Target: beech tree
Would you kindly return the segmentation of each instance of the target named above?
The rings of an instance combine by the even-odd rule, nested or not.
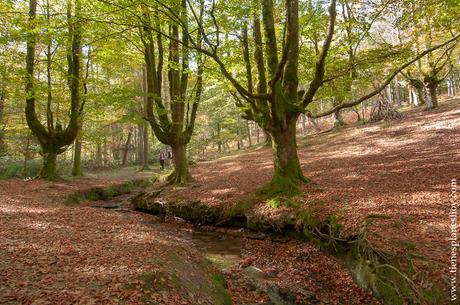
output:
[[[67,126],[63,127],[59,122],[55,122],[51,105],[52,101],[50,68],[51,60],[51,42],[48,42],[47,49],[47,60],[48,66],[47,73],[48,85],[46,115],[46,126],[42,123],[40,117],[37,113],[36,104],[37,95],[34,83],[34,70],[36,62],[36,48],[38,35],[36,18],[37,16],[37,0],[30,0],[29,5],[29,25],[27,37],[26,66],[25,88],[26,94],[26,106],[25,111],[27,123],[30,129],[37,139],[42,149],[43,161],[43,166],[39,176],[45,179],[57,179],[56,164],[57,155],[63,153],[76,138],[80,125],[80,116],[84,106],[80,102],[80,96],[81,86],[80,82],[81,42],[82,29],[80,20],[81,4],[80,0],[75,0],[75,8],[72,7],[72,0],[67,1],[68,42],[67,46],[68,78],[68,85],[70,92],[70,101],[69,120]]]
[[[190,141],[193,133],[198,107],[201,96],[203,84],[203,71],[201,53],[197,54],[196,59],[197,73],[194,94],[191,95],[188,87],[190,70],[189,64],[190,60],[190,51],[188,46],[187,9],[186,0],[177,3],[177,7],[173,10],[181,20],[182,28],[174,21],[166,25],[169,29],[167,46],[168,58],[168,64],[164,64],[165,48],[161,31],[164,26],[158,18],[158,14],[153,15],[149,7],[145,5],[142,6],[143,14],[143,27],[141,33],[141,38],[144,48],[147,89],[146,118],[159,141],[167,145],[171,146],[174,163],[174,171],[167,179],[169,183],[178,184],[190,182],[192,178],[189,168],[187,156],[187,145]],[[161,94],[164,85],[163,78],[164,72],[167,72],[168,78],[167,86],[168,86],[169,100]],[[201,39],[201,32],[196,39],[199,46]],[[200,17],[202,15],[203,5],[201,5]],[[166,103],[169,102],[169,110]]]
[[[274,173],[271,181],[265,190],[269,195],[284,194],[293,194],[299,192],[300,184],[308,181],[302,171],[297,153],[296,134],[296,123],[300,114],[306,113],[313,118],[329,115],[341,109],[354,106],[378,94],[389,84],[396,75],[419,59],[437,49],[459,39],[458,35],[444,43],[430,48],[419,54],[393,71],[376,89],[361,97],[347,102],[343,102],[322,113],[314,114],[309,113],[306,109],[314,100],[316,94],[325,81],[325,70],[326,62],[336,29],[337,4],[335,0],[331,1],[328,9],[329,15],[328,26],[308,84],[305,90],[299,90],[299,54],[300,50],[299,13],[299,0],[286,0],[281,24],[282,32],[277,23],[280,18],[275,19],[274,4],[272,0],[253,1],[253,7],[248,10],[252,11],[254,50],[253,60],[257,76],[258,84],[254,92],[241,84],[226,65],[219,50],[221,32],[216,16],[216,5],[214,1],[210,4],[208,20],[211,25],[204,27],[197,21],[197,28],[202,34],[205,47],[201,47],[193,38],[187,24],[183,23],[181,17],[168,7],[168,17],[181,25],[184,34],[188,36],[187,45],[212,58],[220,69],[222,74],[242,97],[245,103],[244,114],[245,118],[256,121],[271,137],[274,154]],[[175,39],[166,33],[159,31],[164,36]],[[188,1],[191,11],[194,6]]]
[[[437,108],[438,106],[437,90],[439,86],[449,75],[453,66],[451,55],[459,45],[457,41],[430,53],[424,58],[417,61],[416,64],[408,68],[403,73],[410,85],[416,93],[416,97],[419,105],[425,105],[426,110]],[[412,38],[415,52],[420,52],[421,46],[424,45],[428,48],[445,37],[452,37],[455,29],[458,25],[452,22],[451,18],[445,18],[443,11],[446,4],[441,2],[431,5],[425,6],[426,3],[414,3],[410,2],[407,4],[411,9],[409,13],[410,18],[406,26],[403,30],[407,31]],[[416,9],[423,6],[423,10]],[[452,12],[453,16],[456,13]]]

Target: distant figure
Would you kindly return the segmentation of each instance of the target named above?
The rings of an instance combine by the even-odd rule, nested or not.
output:
[[[164,151],[162,151],[164,150],[160,151],[160,155],[159,156],[161,169],[164,170],[165,166],[165,156],[166,158]]]

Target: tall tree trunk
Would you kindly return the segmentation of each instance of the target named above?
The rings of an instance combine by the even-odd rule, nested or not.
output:
[[[129,131],[127,139],[125,146],[123,150],[122,167],[125,167],[127,162],[127,159],[129,151],[131,139],[132,135],[132,133],[133,132]]]
[[[438,107],[438,103],[437,92],[438,83],[436,82],[431,82],[433,83],[428,83],[426,87],[427,89],[428,94],[427,95],[426,105],[426,109],[434,109]]]
[[[272,131],[272,146],[274,153],[274,173],[271,182],[267,187],[265,191],[271,196],[281,194],[279,193],[293,195],[299,192],[298,184],[309,181],[303,174],[300,164],[297,152],[296,135],[296,120],[293,120],[288,123],[284,131]]]
[[[49,151],[51,152],[44,152],[43,157],[43,165],[40,173],[40,177],[49,180],[54,180],[58,177],[56,169],[57,167],[57,155],[58,154],[53,151]]]
[[[238,150],[242,149],[242,140],[240,124],[240,117],[238,116],[236,121],[237,133],[238,140],[237,141],[237,148]]]
[[[447,78],[446,80],[447,84],[447,92],[448,96],[452,97],[455,96],[454,89],[454,79],[452,74],[450,74]]]
[[[75,141],[74,146],[73,165],[72,172],[72,176],[82,176],[81,158],[82,156],[82,128],[79,128],[78,134]]]
[[[142,163],[142,169],[146,170],[149,169],[149,132],[147,124],[144,121],[143,126],[143,138],[142,136],[143,144],[143,151],[142,158],[143,156]]]
[[[135,154],[135,161],[140,164],[142,163],[143,158],[142,153],[143,155],[143,142],[142,137],[143,133],[142,126],[141,124],[137,124],[135,132],[135,141],[136,145]]]
[[[362,117],[363,123],[365,123],[366,105],[366,101],[364,101],[361,103]]]
[[[425,87],[422,81],[418,79],[412,78],[409,79],[409,84],[413,92],[414,90],[416,95],[417,96],[412,96],[413,101],[415,102],[414,105],[418,106],[423,105],[426,103],[425,92]],[[411,93],[414,94],[414,92]]]
[[[419,95],[416,88],[410,87],[410,101],[413,105],[418,107],[421,104],[419,100]]]
[[[81,0],[75,0],[75,16],[72,16],[72,2],[68,0],[67,5],[68,39],[67,57],[69,74],[69,79],[68,84],[70,88],[70,118],[65,130],[59,123],[54,126],[51,108],[51,77],[49,72],[48,75],[48,100],[46,114],[46,126],[42,124],[36,111],[36,98],[34,80],[36,38],[36,18],[37,0],[29,0],[29,31],[27,31],[26,60],[26,75],[25,80],[26,102],[25,113],[28,126],[39,142],[42,149],[43,157],[43,167],[40,174],[41,178],[52,180],[58,178],[56,171],[56,161],[57,155],[65,152],[67,146],[73,143],[78,133],[80,118],[84,105],[80,105],[80,95],[81,85],[80,81],[81,45],[81,22],[79,17],[81,10]],[[48,68],[50,67],[50,48],[48,48]]]
[[[247,119],[246,122],[246,123],[248,135],[248,144],[250,148],[252,145],[251,132],[251,128],[250,123]]]
[[[187,156],[186,145],[179,143],[171,146],[173,156],[174,164],[174,171],[168,179],[169,182],[175,184],[183,184],[192,181],[193,179],[189,169],[189,166]]]
[[[107,141],[108,140],[104,139],[103,148],[103,155],[102,153],[103,159],[103,165],[106,166],[109,164],[109,150],[107,146]]]

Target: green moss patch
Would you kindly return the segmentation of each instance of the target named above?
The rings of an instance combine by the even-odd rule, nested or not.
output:
[[[66,198],[65,205],[76,205],[84,201],[110,200],[114,197],[130,193],[136,189],[146,187],[150,182],[147,180],[139,179],[141,180],[134,180],[119,184],[106,187],[94,187],[87,190],[77,192]]]

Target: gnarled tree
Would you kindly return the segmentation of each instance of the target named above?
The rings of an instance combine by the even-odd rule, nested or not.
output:
[[[393,71],[376,89],[365,95],[350,102],[343,102],[324,112],[317,114],[311,114],[306,109],[313,101],[319,89],[327,80],[325,73],[326,62],[336,29],[336,0],[331,0],[328,10],[329,14],[329,22],[309,80],[306,90],[299,90],[299,57],[300,51],[299,0],[285,0],[284,18],[275,18],[274,0],[253,0],[253,7],[246,11],[252,11],[253,23],[254,54],[253,59],[258,83],[254,91],[242,85],[227,66],[222,58],[223,54],[219,51],[221,31],[220,26],[216,17],[216,5],[215,1],[210,2],[209,15],[206,19],[208,23],[206,27],[202,26],[194,13],[197,26],[197,30],[202,33],[204,46],[199,45],[194,39],[180,15],[174,13],[171,8],[163,4],[163,9],[168,11],[168,16],[181,26],[183,34],[188,34],[187,45],[212,58],[220,69],[221,73],[232,85],[245,101],[243,109],[245,118],[256,121],[271,137],[274,154],[274,174],[266,190],[269,195],[298,193],[300,184],[309,180],[304,175],[301,168],[297,152],[296,135],[296,123],[300,114],[305,113],[314,118],[331,114],[341,109],[357,105],[381,92],[393,79],[396,75],[422,57],[437,49],[447,45],[458,39],[460,35],[456,36],[444,43],[430,48],[416,56]],[[167,37],[172,36],[160,30],[161,34]],[[191,1],[187,1],[192,12],[193,6]],[[247,55],[244,55],[246,64],[248,64]]]
[[[159,141],[171,147],[174,161],[174,171],[168,178],[168,182],[176,185],[193,181],[189,168],[187,156],[187,145],[190,141],[193,133],[197,111],[201,96],[203,84],[203,71],[201,53],[197,54],[196,59],[197,73],[194,94],[190,94],[188,89],[190,68],[189,66],[190,52],[188,45],[187,10],[185,0],[177,4],[178,16],[184,26],[183,31],[175,21],[167,25],[169,29],[167,46],[168,56],[168,64],[164,65],[164,44],[160,29],[165,26],[161,24],[157,14],[153,14],[148,6],[143,5],[143,28],[141,32],[141,37],[144,48],[144,54],[146,70],[147,90],[146,117]],[[166,70],[168,77],[169,108],[167,99],[162,96],[162,88],[164,84],[162,77]],[[198,33],[197,42],[201,40],[201,33]]]
[[[26,106],[25,111],[27,123],[32,132],[36,137],[41,146],[43,157],[43,166],[40,173],[40,177],[46,179],[54,179],[58,178],[56,170],[56,160],[58,155],[64,152],[67,148],[75,139],[77,135],[79,127],[79,119],[83,107],[80,103],[80,72],[81,50],[81,22],[79,19],[81,8],[80,0],[75,0],[75,16],[72,16],[72,2],[68,0],[69,43],[68,44],[67,57],[69,73],[70,101],[70,118],[67,126],[64,128],[59,124],[54,122],[51,106],[52,101],[50,87],[48,87],[48,100],[46,114],[46,127],[41,121],[36,109],[36,93],[34,81],[35,58],[37,39],[36,23],[37,9],[37,0],[30,0],[29,5],[29,26],[27,38],[26,65],[26,76],[25,80],[26,100]]]

